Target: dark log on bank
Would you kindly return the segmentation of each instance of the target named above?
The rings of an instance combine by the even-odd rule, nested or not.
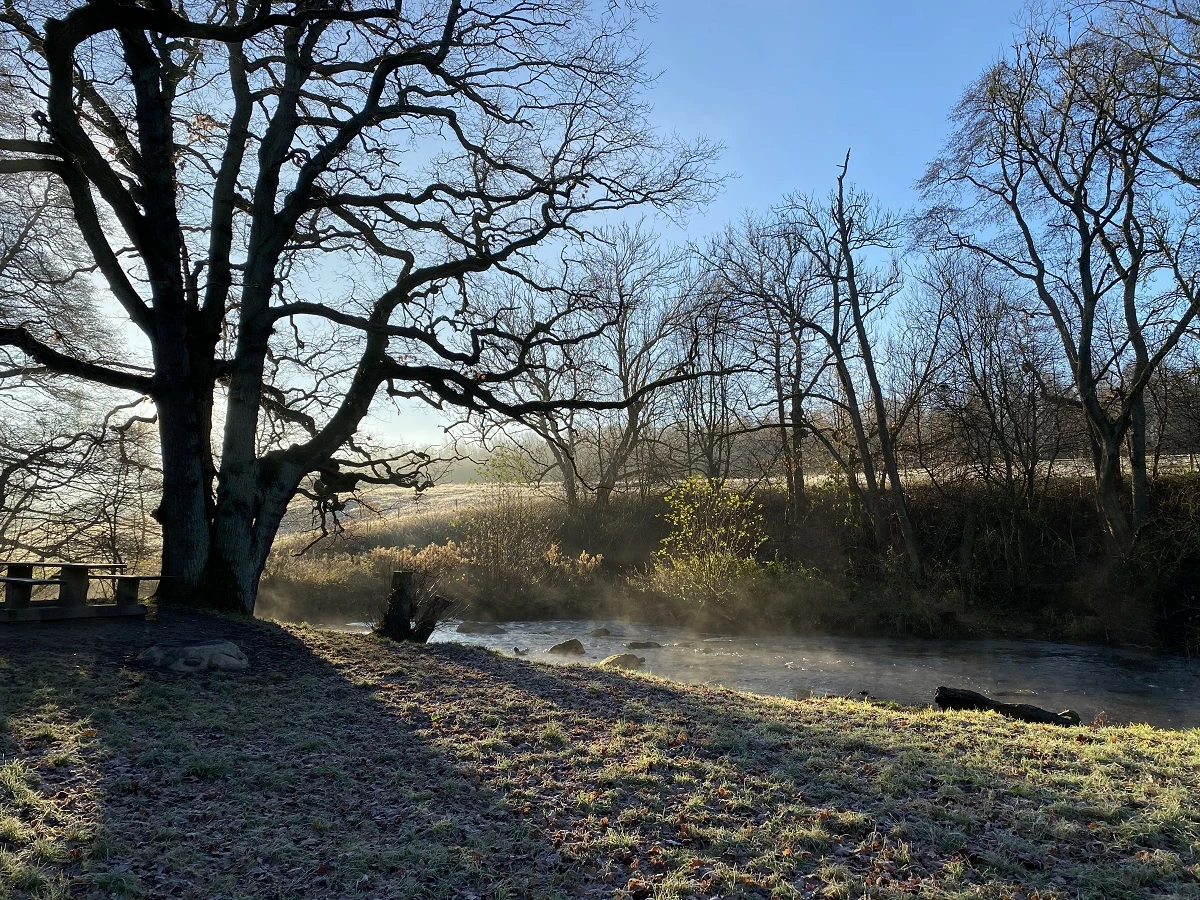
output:
[[[1070,709],[1057,714],[1029,704],[1011,704],[993,700],[975,691],[939,686],[935,691],[934,703],[942,710],[957,710],[994,711],[1008,717],[1027,722],[1065,726],[1075,726],[1080,724],[1080,716]]]
[[[375,632],[396,641],[427,642],[442,616],[451,606],[451,602],[437,594],[422,602],[416,602],[415,573],[407,571],[393,572],[387,608],[383,619]]]

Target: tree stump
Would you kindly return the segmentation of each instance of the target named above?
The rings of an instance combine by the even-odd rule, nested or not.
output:
[[[426,602],[420,605],[412,630],[411,640],[422,643],[426,643],[443,615],[451,607],[451,601],[439,595],[435,594]]]
[[[427,642],[442,616],[451,607],[451,602],[440,595],[434,595],[420,604],[416,597],[415,573],[408,571],[394,571],[392,577],[387,609],[383,619],[376,630],[377,634],[398,641]]]
[[[410,571],[395,571],[392,575],[387,607],[383,620],[377,628],[377,633],[393,640],[400,641],[414,639],[411,621],[413,616],[415,585],[414,573]]]

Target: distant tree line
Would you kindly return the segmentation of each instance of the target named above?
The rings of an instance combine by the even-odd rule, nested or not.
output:
[[[908,513],[907,484],[973,482],[1014,506],[1036,507],[1054,476],[1083,469],[1091,477],[1111,556],[1124,557],[1155,522],[1153,479],[1166,472],[1195,470],[1200,383],[1197,336],[1200,133],[1197,129],[1200,17],[1181,4],[1112,3],[1084,18],[1034,11],[1013,52],[970,85],[954,114],[955,131],[920,183],[923,205],[906,216],[884,210],[848,180],[849,158],[829,195],[792,195],[685,253],[664,249],[638,228],[611,231],[573,290],[593,298],[641,295],[635,313],[615,343],[589,342],[586,354],[558,358],[545,368],[591,397],[628,398],[645,377],[686,366],[711,372],[640,397],[620,413],[547,411],[528,425],[541,442],[524,446],[562,477],[568,504],[590,491],[601,504],[616,484],[644,492],[697,473],[719,480],[772,481],[786,487],[788,518],[801,520],[811,479],[836,474],[854,496],[880,550],[897,549],[919,577],[923,556]],[[514,397],[535,397],[544,387],[529,379],[510,384]]]

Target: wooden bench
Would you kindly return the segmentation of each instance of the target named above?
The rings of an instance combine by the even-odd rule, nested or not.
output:
[[[140,587],[143,582],[160,582],[164,576],[158,575],[135,575],[113,574],[92,576],[98,580],[109,581],[114,583],[114,598],[118,607],[138,604]]]
[[[160,580],[159,576],[131,576],[120,573],[127,567],[121,563],[38,562],[9,560],[0,562],[8,572],[0,580],[5,586],[5,603],[0,609],[0,622],[16,622],[121,616],[144,616],[148,610],[138,602],[140,582]],[[88,599],[90,582],[93,578],[113,581],[115,604],[89,604]],[[34,601],[32,597],[34,587],[52,584],[60,585],[57,600]],[[33,578],[33,569],[58,569],[57,577]],[[117,570],[112,574],[94,574],[97,570]]]
[[[27,608],[32,600],[33,587],[38,586],[63,583],[57,578],[12,577],[3,575],[0,580],[5,586],[5,608]]]

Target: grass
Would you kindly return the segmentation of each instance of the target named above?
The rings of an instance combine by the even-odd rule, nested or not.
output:
[[[380,640],[163,610],[156,624],[101,623],[0,632],[0,897],[411,897],[415,898],[718,897],[1142,898],[1200,896],[1200,734],[1133,726],[1066,729],[1019,724],[990,714],[949,714],[828,699],[789,702],[587,667],[552,668],[453,645],[406,647]],[[194,677],[144,671],[131,663],[132,654],[153,641],[218,636],[236,639],[253,659],[248,673]]]

